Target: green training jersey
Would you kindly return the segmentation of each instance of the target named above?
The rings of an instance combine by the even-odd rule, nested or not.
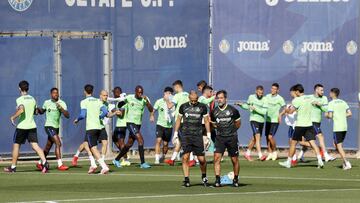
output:
[[[268,106],[266,117],[266,122],[277,123],[279,118],[280,109],[286,105],[284,98],[278,94],[274,96],[272,94],[268,94],[269,95],[266,95],[267,108]]]
[[[347,115],[346,115],[349,108],[348,104],[344,101],[340,99],[336,99],[331,101],[330,101],[328,105],[328,112],[332,112],[333,114],[333,119],[332,117],[333,123],[333,131],[336,132],[340,132],[347,131]]]
[[[174,103],[176,107],[175,112],[175,119],[177,119],[177,115],[179,114],[179,110],[181,105],[189,101],[189,94],[186,92],[179,92],[181,93],[176,93],[173,98],[172,102]]]
[[[127,109],[127,105],[126,103],[123,107],[122,105],[122,109],[124,109],[124,114],[121,116],[117,116],[116,125],[116,127],[126,127],[126,121]],[[118,104],[115,105],[118,106]]]
[[[292,102],[292,104],[297,111],[297,114],[296,127],[308,127],[312,126],[311,116],[312,116],[313,105],[312,104],[313,100],[312,95],[302,95],[302,96],[294,98]]]
[[[56,103],[57,103],[65,110],[67,110],[67,106],[65,102],[59,99],[58,101],[55,101],[51,99],[45,101],[42,107],[42,109],[44,109],[46,113],[46,118],[45,127],[48,127],[59,128],[60,124],[61,112],[57,107]]]
[[[264,123],[265,121],[265,117],[267,110],[267,104],[265,96],[259,99],[256,94],[252,94],[254,95],[250,95],[248,99],[246,104],[241,105],[241,108],[246,109],[244,110],[250,110],[250,122],[251,121],[255,121],[260,123]],[[252,106],[256,109],[252,110],[249,109],[251,105]]]
[[[321,123],[322,117],[323,112],[327,112],[328,104],[328,100],[326,96],[318,97],[314,95],[311,95],[313,100],[313,102],[319,102],[320,104],[320,106],[316,105],[313,105],[312,116],[311,115],[312,122]]]
[[[18,108],[23,105],[24,111],[20,116],[18,120],[17,128],[19,129],[23,129],[27,130],[28,129],[32,129],[36,128],[36,124],[34,120],[34,115],[36,107],[36,102],[34,98],[32,96],[28,95],[23,95],[16,99],[17,108]]]
[[[146,100],[143,98],[139,99],[135,98],[135,95],[131,94],[133,95],[130,95],[126,96],[125,101],[127,104],[127,112],[126,121],[129,123],[133,123],[137,125],[141,125],[145,107],[146,105]]]
[[[102,101],[98,99],[91,96],[90,96],[81,101],[80,105],[81,109],[85,109],[86,111],[86,130],[100,130],[103,128],[100,117],[101,113],[101,109],[103,105],[104,105]]]
[[[165,128],[172,128],[173,123],[172,122],[171,116],[171,112],[167,105],[166,101],[162,98],[156,101],[154,105],[154,109],[158,111],[157,125],[159,125]]]
[[[203,96],[200,96],[198,100],[198,102],[202,103],[208,106],[208,108],[213,101],[214,101],[215,97],[216,96],[212,96],[209,98],[207,98]]]

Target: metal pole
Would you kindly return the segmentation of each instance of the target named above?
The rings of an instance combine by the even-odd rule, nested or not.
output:
[[[214,85],[213,82],[213,43],[213,36],[212,32],[213,24],[213,0],[209,0],[209,43],[208,66],[208,82],[210,85]]]
[[[109,92],[110,92],[111,86],[111,39],[111,35],[110,33],[106,33],[104,37],[103,44],[103,71],[104,75],[103,80],[104,78],[104,83],[103,85],[105,90]],[[108,148],[106,156],[107,157],[111,156],[112,140],[111,131],[112,133],[112,123],[110,122],[105,125],[105,127],[108,137]]]

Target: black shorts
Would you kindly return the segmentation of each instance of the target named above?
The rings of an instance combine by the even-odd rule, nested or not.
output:
[[[291,139],[292,139],[294,134],[295,130],[292,126],[289,126],[288,133],[288,138]]]
[[[250,121],[250,123],[253,133],[254,137],[256,134],[260,134],[260,136],[262,135],[263,127],[264,127],[264,123],[262,123],[254,121]]]
[[[315,133],[315,135],[321,134],[322,132],[321,127],[321,123],[319,123],[313,122],[313,126]]]
[[[340,132],[334,132],[333,134],[334,138],[333,136],[335,144],[338,144],[343,143],[344,140],[346,136],[347,131],[344,131]]]
[[[133,123],[127,123],[127,128],[129,132],[129,135],[133,137],[137,136],[135,135],[139,133],[140,133],[141,125],[137,125]]]
[[[236,136],[231,136],[227,137],[221,136],[216,136],[215,141],[215,153],[219,153],[223,154],[225,151],[226,148],[230,157],[236,157],[239,155],[238,140],[237,134]]]
[[[101,135],[101,130],[87,130],[86,132],[86,136],[85,141],[87,141],[89,145],[90,148],[97,146],[99,139]]]
[[[203,136],[201,135],[193,136],[191,135],[181,136],[181,144],[183,151],[183,153],[189,153],[193,152],[194,155],[199,156],[205,156],[205,152],[203,140]]]
[[[45,126],[45,131],[48,136],[49,137],[51,138],[52,137],[59,134],[59,128],[49,127],[51,126]]]
[[[275,136],[279,126],[279,123],[274,123],[266,122],[265,129],[265,135],[268,136],[270,135]]]
[[[118,142],[120,138],[121,139],[125,139],[126,137],[126,129],[128,128],[124,127],[115,127],[113,134],[112,141],[114,142]]]
[[[98,140],[99,142],[100,144],[102,140],[108,140],[107,132],[106,131],[104,127],[103,129],[101,129],[100,135]]]
[[[166,128],[162,126],[158,125],[156,125],[156,136],[157,138],[161,138],[163,141],[168,142],[171,140],[172,132],[172,128]]]
[[[303,136],[307,142],[308,141],[314,140],[316,139],[315,136],[314,128],[311,126],[307,127],[295,127],[295,131],[294,132],[293,137],[292,139],[296,141],[301,141]]]
[[[25,143],[27,139],[29,143],[38,143],[37,134],[37,129],[35,128],[33,129],[16,129],[14,134],[13,141],[14,143],[19,144],[25,144]]]

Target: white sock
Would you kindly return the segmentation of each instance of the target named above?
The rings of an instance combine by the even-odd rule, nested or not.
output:
[[[103,169],[104,169],[108,168],[106,164],[105,163],[104,159],[100,158],[98,161],[98,162],[102,168]]]
[[[298,160],[297,159],[297,157],[295,153],[292,159],[294,161]]]
[[[90,162],[92,167],[97,167],[95,160],[93,156],[89,156]]]
[[[246,155],[250,156],[251,154],[251,150],[247,149],[246,154]]]
[[[43,166],[47,161],[46,158],[44,161],[42,161]]]
[[[300,150],[300,152],[298,156],[300,158],[302,158],[304,155],[304,151],[302,150]]]
[[[321,155],[317,155],[317,158],[319,162],[321,160],[322,162],[322,158]]]
[[[171,160],[175,160],[178,154],[178,152],[174,151],[171,157]]]
[[[81,152],[78,150],[77,151],[75,155],[73,156],[78,157],[79,157],[79,156]]]
[[[59,167],[63,165],[63,164],[61,159],[59,159],[57,160],[58,166]]]
[[[105,155],[101,155],[101,159],[105,160]]]
[[[155,161],[157,162],[161,161],[160,160],[161,155],[159,154],[155,154]]]
[[[41,158],[38,162],[38,164],[42,164]]]
[[[292,158],[290,157],[288,157],[287,161],[290,165],[291,163]]]
[[[327,151],[323,151],[324,155],[324,157],[330,157]]]
[[[11,169],[17,168],[16,167],[16,165],[11,165]]]
[[[194,160],[194,156],[192,152],[190,154],[190,159],[189,157],[190,161]]]
[[[263,152],[258,152],[259,159],[260,158],[263,156],[262,153]]]

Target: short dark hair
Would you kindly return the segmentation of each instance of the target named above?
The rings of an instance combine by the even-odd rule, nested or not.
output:
[[[338,88],[333,88],[329,91],[335,94],[337,98],[340,94],[340,89]]]
[[[279,88],[280,87],[278,83],[273,83],[272,86],[277,87],[278,90]]]
[[[197,85],[198,86],[203,86],[203,87],[207,86],[207,82],[204,80],[202,80],[198,82]]]
[[[317,84],[314,86],[314,90],[315,90],[319,87],[322,87],[323,89],[323,85],[321,84]]]
[[[297,91],[295,89],[295,85],[291,87],[289,91]]]
[[[135,92],[136,91],[139,89],[144,90],[144,89],[141,85],[137,85],[135,88]]]
[[[25,80],[21,81],[20,81],[18,85],[21,91],[26,92],[28,92],[29,88],[29,83]]]
[[[225,90],[221,90],[217,92],[216,95],[217,96],[221,94],[223,94],[226,99],[227,97],[227,91]]]
[[[259,90],[257,89],[263,90],[265,88],[261,85],[257,85],[259,86],[256,86],[256,90]]]
[[[300,93],[304,93],[304,88],[302,84],[296,84],[294,87],[294,91],[299,91]]]
[[[90,84],[86,84],[84,87],[85,92],[88,94],[92,94],[94,89],[94,86]]]
[[[173,93],[173,91],[174,93],[173,88],[169,87],[165,87],[164,90],[164,92],[169,92]]]
[[[210,86],[207,85],[203,87],[202,92],[203,93],[207,90],[212,90],[214,89]]]
[[[177,85],[181,85],[179,86],[183,87],[183,84],[181,80],[178,80],[174,81],[172,85],[174,86]]]
[[[119,90],[121,93],[122,91],[121,87],[117,86],[113,88],[113,93],[115,90]]]
[[[58,91],[58,88],[54,87],[52,89],[51,87],[50,93],[52,93],[54,91]]]

